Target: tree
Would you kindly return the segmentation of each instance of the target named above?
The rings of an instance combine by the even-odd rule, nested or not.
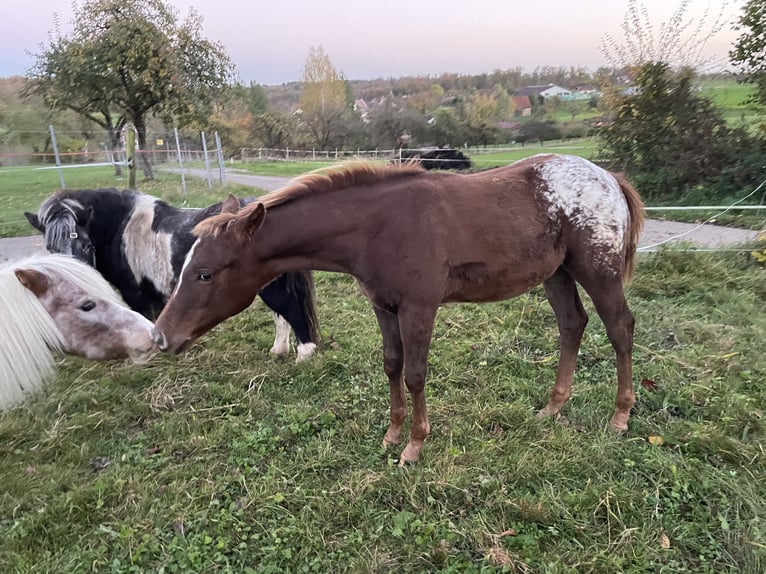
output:
[[[300,99],[300,117],[314,145],[322,149],[329,149],[333,147],[342,147],[353,127],[353,98],[349,87],[342,74],[336,71],[331,62],[329,57],[321,46],[317,47],[312,46],[307,57],[302,78],[302,87]]]
[[[731,61],[739,67],[740,71],[746,75],[745,81],[754,85],[756,89],[753,99],[761,105],[766,105],[766,0],[749,0],[744,6],[741,15],[735,28],[742,31],[736,42],[734,49],[729,54]]]
[[[445,107],[440,107],[435,112],[431,121],[431,125],[430,136],[434,144],[441,147],[458,147],[464,145],[466,138],[466,126],[453,108]]]
[[[607,33],[601,40],[601,51],[609,63],[616,68],[627,68],[639,66],[649,62],[663,62],[676,69],[685,68],[699,69],[716,63],[715,59],[705,54],[705,49],[709,40],[724,28],[727,23],[725,2],[717,13],[712,16],[708,8],[699,20],[686,17],[691,0],[682,0],[670,19],[657,28],[652,24],[647,10],[640,0],[629,0],[628,8],[621,27],[624,34],[623,45]]]
[[[269,112],[265,112],[254,117],[254,121],[252,133],[253,138],[266,148],[283,149],[293,144],[292,134],[296,131],[295,121],[292,115]]]
[[[472,95],[464,104],[463,108],[465,121],[466,133],[466,143],[469,145],[485,145],[495,143],[499,133],[499,129],[497,125],[499,119],[498,104],[494,94],[486,94],[478,93]]]
[[[719,191],[726,187],[730,193],[729,180],[736,176],[740,184],[745,185],[757,174],[749,163],[745,166],[744,158],[762,154],[763,145],[741,128],[730,128],[714,104],[696,91],[694,71],[687,69],[673,72],[667,63],[647,63],[637,69],[633,88],[629,91],[611,90],[606,95],[612,115],[611,121],[600,133],[602,144],[600,156],[615,169],[626,171],[636,182],[645,196],[677,198],[699,185],[718,182]],[[720,180],[725,172],[727,181]]]
[[[207,40],[201,35],[201,18],[192,8],[184,21],[179,23],[176,10],[161,0],[85,0],[81,5],[75,4],[74,28],[70,36],[52,35],[52,40],[36,57],[35,65],[28,75],[32,83],[31,92],[43,95],[52,108],[71,109],[107,129],[113,137],[127,121],[131,121],[137,130],[139,147],[145,150],[147,120],[153,116],[180,127],[194,120],[203,121],[211,112],[215,96],[225,87],[233,72],[233,66],[221,45]],[[142,164],[146,178],[153,178],[148,156],[142,154]]]

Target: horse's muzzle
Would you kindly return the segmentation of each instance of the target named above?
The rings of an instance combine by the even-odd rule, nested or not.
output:
[[[164,332],[155,328],[152,333],[152,338],[156,346],[160,351],[172,354],[179,354],[186,350],[193,343],[195,339],[194,337],[187,338],[177,342],[170,343]]]
[[[152,338],[155,344],[160,351],[166,352],[168,349],[168,345],[167,340],[163,332],[158,330],[154,329],[152,333]]]

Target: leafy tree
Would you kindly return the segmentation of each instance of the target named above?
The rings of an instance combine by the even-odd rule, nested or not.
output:
[[[471,96],[464,105],[464,113],[466,132],[466,142],[469,145],[486,145],[494,143],[498,139],[499,129],[497,125],[499,117],[498,106],[497,100],[493,94],[486,94],[478,93]]]
[[[36,63],[28,75],[32,83],[31,93],[41,94],[52,108],[71,109],[102,126],[114,136],[129,120],[137,130],[139,147],[145,150],[147,121],[151,115],[181,126],[195,120],[203,121],[211,113],[215,95],[226,86],[233,70],[232,64],[222,47],[205,39],[201,33],[201,18],[193,9],[182,23],[178,21],[176,10],[161,0],[85,0],[81,5],[75,4],[74,28],[70,36],[64,37],[57,33],[36,57]],[[147,155],[142,155],[142,164],[147,179],[153,177]]]
[[[21,97],[27,82],[25,78],[18,77],[0,78],[0,152],[11,152],[31,151],[37,153],[49,153],[51,149],[51,139],[48,127],[51,123],[57,125],[56,133],[59,150],[63,152],[81,150],[88,147],[93,136],[92,126],[82,118],[70,111],[55,112],[47,108],[39,96]],[[25,161],[28,158],[12,158],[10,162]]]
[[[537,141],[542,145],[547,140],[557,139],[561,138],[561,132],[556,122],[552,120],[546,120],[532,119],[525,122],[520,126],[519,133],[517,138],[522,144],[531,141]]]
[[[254,116],[267,112],[270,106],[268,97],[262,86],[252,81],[247,87],[241,84],[236,84],[230,88],[230,96],[243,103],[247,112]]]
[[[719,185],[727,186],[720,178],[725,172],[727,181],[731,181],[736,171],[740,171],[739,181],[744,184],[754,173],[752,165],[746,166],[742,161],[752,153],[760,156],[763,145],[749,135],[744,129],[730,129],[715,105],[697,93],[693,70],[685,69],[674,73],[666,63],[648,63],[636,69],[633,89],[629,91],[613,90],[606,94],[613,116],[610,123],[599,133],[602,143],[601,155],[612,167],[625,171],[634,178],[645,195],[657,197],[679,197],[699,185],[718,181]]]
[[[265,112],[254,117],[254,121],[252,133],[252,137],[264,147],[278,149],[283,149],[293,144],[293,138],[292,134],[297,131],[294,118],[291,114],[283,113]]]
[[[387,97],[370,111],[368,115],[368,122],[366,128],[371,143],[379,147],[390,148],[398,146],[404,133],[412,134],[417,133],[422,133],[424,126],[424,119],[422,114],[404,105],[402,100],[391,97]]]
[[[464,123],[454,108],[448,107],[440,107],[435,112],[431,121],[430,136],[433,144],[442,147],[458,147],[463,145],[466,140],[466,128]]]
[[[344,76],[334,68],[329,57],[321,46],[317,47],[312,46],[305,62],[300,100],[300,113],[301,121],[308,133],[312,144],[322,149],[329,149],[333,147],[342,147],[353,130],[353,97]]]
[[[729,54],[732,62],[739,67],[742,72],[746,74],[745,81],[754,85],[756,89],[753,99],[762,105],[766,105],[766,0],[749,0],[745,5],[735,29],[742,31],[736,42],[734,49]]]

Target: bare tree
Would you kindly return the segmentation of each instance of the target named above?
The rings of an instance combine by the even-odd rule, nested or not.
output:
[[[706,54],[706,47],[709,41],[730,22],[732,16],[727,14],[728,2],[724,2],[716,14],[708,7],[698,20],[687,15],[691,0],[682,0],[670,19],[656,27],[653,23],[646,7],[641,0],[630,0],[621,28],[624,35],[624,44],[607,33],[602,37],[601,51],[611,66],[618,68],[631,68],[647,63],[667,63],[672,69],[689,68],[700,70],[724,65],[726,58],[717,58]]]

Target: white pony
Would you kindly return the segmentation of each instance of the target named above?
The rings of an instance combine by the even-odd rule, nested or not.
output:
[[[141,315],[127,308],[112,288],[95,269],[69,256],[46,254],[0,264],[0,410],[5,410],[17,404],[27,396],[41,389],[46,380],[54,374],[54,352],[80,356],[95,360],[131,359],[135,362],[144,362],[153,354],[152,323]]]

